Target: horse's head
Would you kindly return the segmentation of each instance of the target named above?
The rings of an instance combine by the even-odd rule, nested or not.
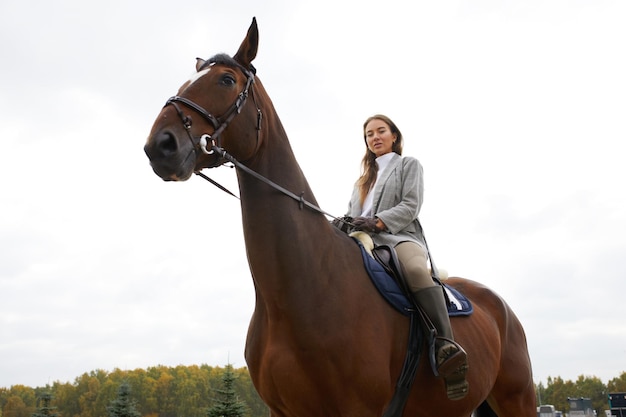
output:
[[[258,30],[255,18],[253,21],[238,51],[232,58],[222,53],[207,60],[197,59],[196,72],[193,77],[182,85],[177,94],[169,99],[155,121],[144,149],[156,174],[166,181],[183,181],[188,179],[194,171],[206,168],[219,166],[225,162],[218,150],[225,149],[238,160],[245,161],[251,157],[259,145],[257,132],[260,126],[261,113],[255,104],[256,99],[253,94],[253,84],[255,79],[254,68],[251,63],[256,56],[258,44]]]

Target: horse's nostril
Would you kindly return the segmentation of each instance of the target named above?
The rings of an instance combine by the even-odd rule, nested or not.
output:
[[[170,132],[165,131],[158,134],[155,139],[155,150],[162,156],[167,156],[178,151],[178,143],[175,136]]]

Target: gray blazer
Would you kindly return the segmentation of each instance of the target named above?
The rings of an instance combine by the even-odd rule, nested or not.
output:
[[[423,199],[423,169],[418,160],[412,157],[403,157],[395,153],[373,190],[373,210],[374,216],[382,220],[388,229],[372,236],[375,245],[388,245],[394,247],[398,244],[405,241],[413,241],[425,247],[423,233],[418,220],[418,215],[420,211]],[[355,185],[349,205],[348,215],[352,217],[361,216],[362,210],[358,187]]]

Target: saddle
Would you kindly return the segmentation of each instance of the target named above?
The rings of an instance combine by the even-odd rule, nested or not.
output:
[[[397,256],[395,249],[387,245],[375,246],[371,251],[373,257],[394,280],[401,288],[405,294],[410,295],[410,291],[408,287],[404,269]]]
[[[364,265],[373,283],[385,300],[397,310],[404,314],[409,315],[419,309],[415,305],[405,277],[405,272],[398,258],[394,248],[385,245],[374,246],[372,240],[358,235],[351,235],[353,239],[361,249]],[[469,299],[455,288],[450,286],[437,277],[433,275],[433,279],[436,284],[442,286],[449,316],[467,316],[473,314],[473,306]]]

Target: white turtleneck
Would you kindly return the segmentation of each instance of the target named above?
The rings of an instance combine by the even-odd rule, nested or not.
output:
[[[389,163],[393,157],[394,152],[390,152],[388,153],[376,158],[376,162],[378,166],[377,178],[374,184],[370,189],[365,199],[363,204],[361,216],[366,217],[372,217],[373,215],[372,211],[373,207],[373,198],[374,190],[378,182]]]

